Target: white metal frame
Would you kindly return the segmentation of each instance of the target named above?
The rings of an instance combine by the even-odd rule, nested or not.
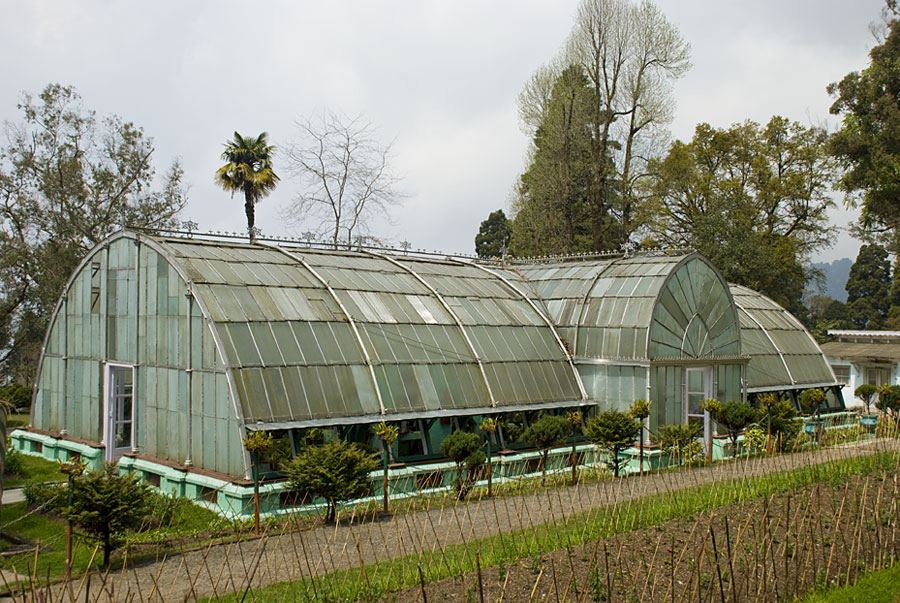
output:
[[[704,427],[703,432],[703,436],[704,452],[709,452],[706,448],[707,444],[710,440],[711,432],[711,419],[708,411],[704,410],[702,414],[690,413],[689,397],[692,393],[696,394],[700,393],[704,394],[702,399],[709,399],[714,397],[713,386],[713,373],[714,371],[712,366],[704,366],[700,367],[685,367],[684,389],[685,393],[684,398],[685,420],[686,424],[692,418],[702,418]],[[692,372],[699,372],[703,377],[703,392],[690,390],[690,376]]]
[[[103,440],[105,447],[105,455],[107,462],[111,462],[120,457],[126,452],[131,452],[134,448],[135,417],[134,406],[135,396],[134,385],[135,367],[129,364],[107,363],[104,367],[104,377],[105,381],[104,394],[104,409]],[[131,409],[130,418],[126,421],[119,421],[116,417],[119,406],[118,401],[126,397],[124,393],[116,392],[115,377],[124,370],[131,370],[131,384],[130,401]],[[130,439],[126,446],[115,447],[116,426],[118,422],[130,424]]]

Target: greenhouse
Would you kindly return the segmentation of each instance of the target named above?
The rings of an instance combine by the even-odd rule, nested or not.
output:
[[[286,241],[247,243],[215,237],[169,237],[122,231],[90,251],[67,284],[49,328],[40,365],[30,427],[13,434],[14,445],[27,452],[64,460],[79,455],[93,462],[118,460],[122,467],[141,472],[153,484],[237,513],[246,502],[252,461],[242,442],[249,431],[271,431],[290,457],[311,427],[376,448],[373,425],[382,421],[398,425],[400,436],[389,453],[398,468],[441,458],[440,443],[454,428],[474,430],[484,416],[500,419],[495,444],[506,450],[522,449],[514,436],[541,414],[580,408],[586,415],[611,408],[625,409],[636,398],[653,400],[649,427],[695,420],[714,430],[699,403],[703,399],[739,400],[763,391],[792,391],[835,384],[830,368],[813,340],[792,316],[763,296],[727,284],[708,260],[695,253],[641,253],[560,261],[551,259],[499,264],[458,257],[433,257],[383,250],[337,251]]]

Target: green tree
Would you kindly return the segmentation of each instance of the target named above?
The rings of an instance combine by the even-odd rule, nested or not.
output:
[[[185,205],[181,165],[175,160],[165,174],[158,176],[152,163],[153,142],[140,127],[115,115],[100,117],[84,107],[82,98],[73,87],[50,83],[37,98],[25,92],[18,106],[22,113],[22,121],[6,124],[7,142],[0,150],[0,382],[12,380],[29,386],[32,382],[48,321],[68,279],[87,251],[113,232],[123,228],[164,229],[178,226],[178,214]]]
[[[731,439],[733,455],[737,453],[737,448],[739,435],[751,424],[758,420],[759,414],[757,410],[745,402],[731,401],[721,402],[707,407],[720,432]]]
[[[590,91],[587,80],[579,66],[573,65],[559,72],[545,69],[535,74],[520,96],[520,115],[533,134],[529,166],[520,178],[514,205],[516,215],[513,221],[510,248],[516,256],[531,256],[592,250],[590,202],[591,171],[590,154]],[[611,240],[603,243],[605,248],[615,243]],[[613,219],[610,213],[605,218],[608,222]]]
[[[563,416],[545,414],[532,423],[522,434],[521,441],[527,445],[539,448],[541,453],[542,482],[545,477],[547,462],[550,450],[564,438],[569,429],[569,421]]]
[[[829,148],[845,170],[839,183],[851,203],[861,202],[860,226],[867,231],[880,230],[895,234],[900,223],[900,180],[896,176],[897,166],[900,161],[900,148],[895,141],[900,140],[900,22],[894,19],[889,22],[887,34],[882,42],[870,51],[870,63],[864,70],[850,73],[840,81],[828,85],[827,90],[835,99],[830,109],[831,114],[842,116],[842,126],[831,138]]]
[[[641,427],[641,422],[636,419],[629,413],[616,410],[609,410],[589,419],[586,424],[586,435],[594,444],[608,452],[609,456],[608,464],[613,471],[615,477],[618,477],[625,460],[620,458],[621,451],[633,445],[634,441]]]
[[[891,283],[888,253],[880,244],[861,245],[855,262],[851,267],[846,289],[848,293],[847,312],[854,327],[862,329],[881,329],[887,317],[890,303],[890,294]]]
[[[364,451],[355,444],[336,439],[319,446],[308,446],[301,454],[285,465],[284,470],[289,479],[290,487],[301,494],[320,497],[328,502],[326,521],[331,522],[336,520],[338,504],[368,495],[373,489],[368,475],[377,468],[377,462],[374,456]]]
[[[872,384],[863,384],[855,389],[854,394],[855,396],[863,401],[866,411],[866,415],[870,415],[870,407],[873,399],[878,392],[878,387]]]
[[[900,386],[896,385],[889,386],[882,386],[879,390],[879,396],[876,405],[877,408],[895,420],[900,427]]]
[[[236,191],[244,196],[249,238],[252,243],[256,237],[255,220],[255,207],[258,202],[273,191],[279,180],[273,166],[274,146],[268,144],[267,133],[263,132],[256,137],[244,137],[235,131],[232,140],[225,143],[225,150],[220,157],[228,163],[217,169],[215,177],[217,184],[233,195]]]
[[[115,464],[106,464],[102,470],[86,472],[73,478],[71,503],[63,508],[62,514],[87,532],[100,540],[103,546],[103,565],[108,567],[111,551],[120,545],[126,532],[140,527],[150,510],[150,495],[149,488],[136,473],[119,473]]]
[[[481,449],[481,444],[478,436],[473,433],[458,430],[453,432],[441,442],[441,452],[456,464],[456,476],[454,480],[454,486],[457,491],[459,500],[464,499],[474,482],[477,470],[485,463],[485,454]]]
[[[378,438],[382,443],[383,486],[383,510],[386,514],[389,509],[389,492],[388,469],[389,461],[391,454],[390,449],[399,436],[399,427],[387,424],[384,420],[374,427],[375,433]]]
[[[487,219],[481,222],[479,230],[475,238],[475,250],[477,255],[482,258],[488,258],[501,257],[505,252],[510,239],[510,226],[505,214],[502,209],[490,213]]]
[[[834,163],[824,150],[827,132],[775,116],[765,126],[749,121],[720,130],[704,123],[697,126],[693,139],[688,143],[676,141],[662,160],[651,162],[647,193],[648,244],[693,248],[711,259],[728,281],[747,286],[768,296],[792,312],[802,314],[801,296],[809,274],[805,267],[811,253],[830,244],[832,232],[827,213],[834,204],[830,192],[835,173]]]

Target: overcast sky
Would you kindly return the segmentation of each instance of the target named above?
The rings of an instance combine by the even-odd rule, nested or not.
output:
[[[198,222],[202,230],[245,230],[242,203],[215,186],[213,179],[224,143],[235,130],[250,136],[265,130],[277,146],[297,138],[295,119],[329,109],[352,115],[363,113],[376,124],[384,141],[395,139],[395,171],[402,175],[407,199],[381,234],[420,248],[472,253],[478,225],[492,209],[508,208],[511,190],[523,166],[528,140],[518,127],[516,98],[528,76],[557,53],[572,25],[577,2],[571,0],[348,2],[98,1],[0,0],[3,18],[0,52],[5,64],[0,93],[0,119],[19,120],[16,104],[22,90],[38,93],[51,81],[76,86],[88,107],[102,114],[114,113],[141,126],[156,140],[155,167],[162,172],[172,157],[181,157],[190,191],[185,217]],[[750,118],[763,123],[776,113],[807,124],[836,126],[825,85],[865,66],[874,41],[868,25],[878,20],[883,0],[757,0],[751,3],[716,0],[658,0],[658,5],[692,46],[692,70],[675,84],[676,117],[671,127],[673,138],[689,139],[699,121],[722,127]],[[266,234],[300,234],[286,231],[279,214],[297,189],[282,166],[283,183],[259,206],[257,224]],[[846,236],[815,259],[854,258],[859,244]],[[843,227],[853,214],[836,211],[835,223]]]

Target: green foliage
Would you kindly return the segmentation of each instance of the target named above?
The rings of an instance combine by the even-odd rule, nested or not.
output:
[[[268,144],[267,133],[263,132],[256,137],[244,137],[235,131],[232,140],[225,143],[225,150],[220,157],[228,163],[217,169],[215,177],[217,184],[234,195],[235,192],[241,193],[245,200],[245,211],[248,227],[248,232],[251,242],[255,240],[255,205],[264,197],[269,195],[275,188],[279,180],[273,166],[274,146]]]
[[[785,398],[776,401],[775,395],[760,396],[761,410],[759,423],[776,442],[781,450],[792,450],[803,424],[802,420],[798,420],[798,413],[789,400]]]
[[[475,238],[475,253],[482,258],[490,258],[501,257],[509,243],[511,234],[510,223],[502,209],[490,213],[487,219],[481,222],[479,230]]]
[[[399,436],[399,428],[394,425],[390,425],[383,421],[374,427],[377,438],[383,442],[385,446],[389,447],[396,441]]]
[[[642,424],[629,413],[616,410],[610,410],[588,420],[586,426],[586,435],[594,444],[608,452],[609,456],[608,464],[615,477],[619,476],[624,460],[619,457],[620,452],[633,444]]]
[[[303,494],[324,498],[328,503],[327,521],[335,521],[338,503],[366,496],[371,493],[372,487],[368,474],[377,468],[377,462],[375,458],[354,444],[337,439],[320,446],[309,446],[299,455],[284,466],[291,488]]]
[[[592,250],[594,246],[590,199],[592,182],[590,109],[591,95],[589,82],[578,66],[571,66],[557,74],[538,72],[532,85],[550,88],[549,97],[536,109],[531,163],[520,179],[514,204],[516,214],[512,224],[510,246],[515,255],[524,256]],[[607,207],[596,212],[606,227],[614,222]],[[615,240],[603,240],[603,249],[615,246]],[[521,98],[520,104],[528,102],[527,98]]]
[[[849,73],[841,81],[828,85],[828,92],[836,98],[830,109],[831,114],[843,116],[841,128],[830,140],[830,150],[845,169],[839,185],[850,201],[862,200],[860,225],[865,231],[884,226],[895,233],[900,221],[900,206],[896,203],[900,195],[900,180],[895,175],[900,156],[896,142],[900,137],[900,22],[893,20],[888,25],[888,34],[882,43],[871,49],[869,66],[862,71]]]
[[[863,401],[866,410],[866,414],[870,414],[870,406],[874,397],[875,397],[878,392],[878,387],[872,384],[863,384],[856,388],[853,395]]]
[[[638,399],[633,401],[629,408],[629,411],[633,417],[641,421],[644,420],[650,416],[652,404],[649,400]]]
[[[826,396],[824,390],[817,388],[805,390],[800,394],[798,401],[802,410],[809,415],[815,416],[818,412],[819,408],[826,402]]]
[[[42,507],[49,512],[57,513],[61,513],[66,504],[66,494],[67,490],[65,484],[61,483],[49,483],[33,482],[25,485],[22,492],[26,502],[30,507]]]
[[[266,431],[259,430],[257,431],[251,431],[244,439],[243,443],[245,448],[252,453],[259,453],[269,449],[272,445],[273,441],[272,435]]]
[[[102,470],[89,471],[72,479],[71,505],[66,504],[62,511],[63,516],[100,540],[103,545],[104,556],[103,565],[108,566],[111,551],[121,543],[126,532],[140,527],[149,510],[150,500],[149,487],[134,473],[119,473],[115,464],[106,464]]]
[[[0,150],[0,281],[0,382],[32,383],[48,320],[70,275],[89,249],[113,232],[127,226],[153,229],[176,227],[178,214],[186,203],[182,182],[182,167],[175,160],[156,187],[157,175],[151,160],[154,149],[152,140],[137,126],[114,115],[101,118],[83,106],[82,99],[73,87],[50,83],[38,97],[23,92],[19,106],[23,119],[6,127],[6,144]]]
[[[33,388],[17,383],[13,383],[8,385],[0,387],[0,404],[4,404],[11,409],[26,409],[30,408],[33,394]]]
[[[702,451],[702,445],[698,439],[703,433],[703,424],[695,421],[682,424],[661,425],[653,439],[661,448],[670,454],[688,463],[694,462]]]
[[[454,486],[457,491],[459,499],[463,499],[471,488],[477,471],[485,461],[485,455],[481,448],[480,438],[476,434],[458,430],[453,432],[442,441],[441,446],[442,453],[456,464],[456,476],[454,480]]]
[[[715,410],[710,410],[710,415],[716,423],[720,431],[731,439],[732,443],[732,449],[736,452],[739,434],[744,430],[752,423],[758,420],[759,412],[748,404],[743,402],[731,401],[729,402],[720,402]]]
[[[805,265],[810,253],[831,243],[833,228],[829,226],[828,210],[835,205],[830,195],[836,168],[824,149],[827,133],[775,115],[765,126],[748,120],[725,129],[699,124],[690,143],[675,141],[664,159],[651,162],[647,209],[651,244],[693,248],[710,259],[727,281],[749,287],[766,295],[796,314],[802,314],[801,296],[808,276]]]
[[[890,305],[889,293],[891,286],[890,266],[886,249],[879,245],[861,245],[855,263],[852,265],[846,287],[848,294],[847,313],[853,327],[861,329],[882,329],[887,318]]]
[[[4,477],[10,475],[23,476],[25,467],[24,456],[21,452],[14,448],[12,447],[6,449],[3,467],[3,471]]]
[[[900,386],[896,385],[882,387],[879,391],[879,396],[875,406],[883,412],[890,415],[894,419],[900,423]]]
[[[539,448],[541,452],[541,461],[542,475],[546,474],[546,465],[550,449],[562,441],[570,428],[569,422],[564,416],[552,415],[543,415],[529,426],[521,436],[521,441],[527,445]]]

